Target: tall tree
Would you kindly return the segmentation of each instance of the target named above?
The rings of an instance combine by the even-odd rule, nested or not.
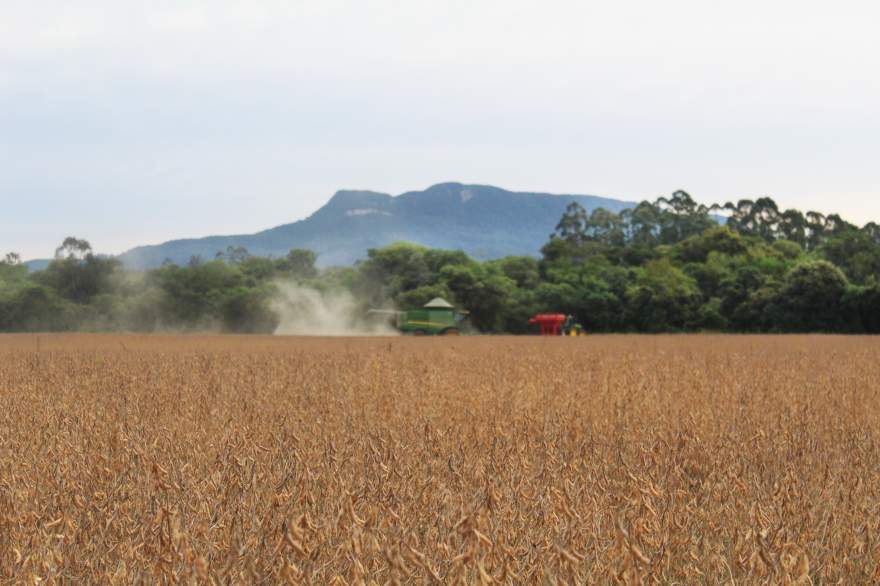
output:
[[[625,242],[625,234],[623,222],[620,216],[601,207],[594,209],[585,223],[586,238],[590,240],[611,246],[622,246]]]
[[[61,245],[55,249],[55,259],[83,259],[92,254],[92,247],[88,241],[83,239],[78,239],[72,236],[65,238]]]
[[[803,213],[797,210],[789,209],[782,213],[780,220],[779,234],[782,239],[788,240],[796,243],[803,248],[807,248],[807,221]]]
[[[659,239],[661,244],[674,244],[690,237],[701,233],[715,224],[710,215],[710,208],[702,204],[698,204],[688,193],[682,190],[677,190],[669,198],[663,197],[658,198],[655,203],[655,208],[659,210]]]
[[[35,277],[39,282],[52,288],[63,298],[79,303],[88,303],[97,295],[111,293],[114,287],[113,276],[122,265],[118,260],[111,258],[104,258],[94,255],[88,241],[68,236],[56,250],[56,258],[50,262],[47,268]]]
[[[646,201],[642,201],[633,208],[625,210],[621,213],[621,217],[628,242],[637,246],[652,246],[657,242],[660,229],[660,211],[653,203]]]
[[[579,244],[583,242],[587,239],[587,224],[588,218],[586,210],[577,202],[570,202],[567,206],[550,239],[559,238],[572,244]]]

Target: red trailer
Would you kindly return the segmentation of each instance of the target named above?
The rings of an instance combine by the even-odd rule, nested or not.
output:
[[[561,329],[567,317],[563,314],[537,314],[530,319],[528,323],[531,325],[539,325],[541,335],[560,335]]]
[[[578,336],[585,335],[583,328],[580,324],[576,323],[573,316],[556,313],[542,313],[534,316],[527,322],[531,325],[538,325],[540,329],[540,334],[546,336],[556,336],[560,335],[569,336]]]

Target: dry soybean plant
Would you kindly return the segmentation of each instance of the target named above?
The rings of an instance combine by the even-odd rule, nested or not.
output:
[[[328,584],[864,584],[880,582],[880,342],[870,338],[685,336],[560,338],[350,339],[167,336],[0,336],[0,579],[3,583]]]

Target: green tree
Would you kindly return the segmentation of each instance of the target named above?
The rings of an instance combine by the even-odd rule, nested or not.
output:
[[[291,249],[285,257],[276,261],[277,270],[284,276],[298,280],[313,279],[318,275],[318,269],[316,268],[317,254],[311,250],[305,249]]]
[[[795,243],[802,249],[807,246],[807,222],[803,213],[797,210],[787,210],[780,216],[779,233],[779,238]]]
[[[541,312],[541,306],[537,299],[536,288],[523,288],[517,287],[512,290],[501,311],[500,318],[500,329],[505,332],[513,334],[523,334],[532,332],[527,321],[535,314]]]
[[[880,225],[874,222],[870,222],[864,226],[860,231],[867,236],[875,245],[880,245]]]
[[[251,256],[247,248],[240,246],[229,245],[226,249],[225,253],[220,251],[216,252],[215,259],[220,260],[225,260],[232,264],[240,264]]]
[[[677,244],[673,250],[675,257],[685,262],[705,263],[711,253],[715,252],[731,256],[745,254],[749,247],[748,242],[741,235],[727,227],[712,227],[697,235],[692,236]]]
[[[628,242],[635,246],[648,247],[654,246],[658,241],[660,231],[661,213],[657,206],[644,200],[634,208],[625,210],[621,215],[627,235]]]
[[[460,250],[426,249],[423,254],[425,264],[432,275],[438,275],[444,267],[457,265],[461,266],[474,264],[474,261],[464,252]]]
[[[470,311],[470,320],[481,331],[497,331],[500,327],[504,307],[516,287],[515,282],[502,274],[491,271],[482,265],[476,264],[472,266],[451,265],[444,267],[439,274],[441,280],[461,306]]]
[[[164,322],[171,324],[178,324],[183,327],[194,328],[209,326],[214,322],[223,318],[223,307],[230,293],[239,294],[238,289],[244,286],[244,279],[238,267],[219,260],[216,260],[189,267],[165,266],[151,272],[151,279],[164,293],[162,305]]]
[[[40,285],[26,282],[24,285],[13,290],[0,291],[0,331],[16,332],[31,331],[58,331],[76,328],[79,324],[73,308],[62,300],[50,288]]]
[[[736,305],[733,309],[730,321],[737,331],[747,331],[754,332],[774,330],[780,332],[781,324],[776,303],[779,297],[779,283],[769,280],[766,285],[745,291],[744,300]]]
[[[880,333],[880,312],[876,309],[880,307],[880,284],[875,280],[865,286],[856,286],[849,289],[844,297],[843,304],[847,309],[847,313],[853,318],[852,329],[859,332],[874,334]]]
[[[714,296],[701,306],[698,311],[698,327],[704,330],[722,331],[729,327],[729,322],[722,311],[722,300]]]
[[[551,236],[551,240],[557,238],[572,244],[580,244],[586,240],[588,229],[587,225],[588,219],[587,211],[577,202],[572,201],[568,204],[554,232]]]
[[[620,216],[603,208],[599,207],[592,212],[586,222],[585,226],[588,239],[597,242],[611,246],[623,246],[625,242],[625,238],[624,223]]]
[[[120,262],[112,258],[103,258],[94,254],[88,241],[69,237],[56,250],[55,258],[44,271],[39,272],[34,278],[40,283],[51,288],[62,297],[77,303],[87,303],[97,295],[113,293],[114,277],[121,266]]]
[[[798,242],[786,239],[776,240],[772,245],[772,249],[783,258],[790,261],[796,260],[802,257],[804,253],[802,245]]]
[[[78,239],[69,235],[55,251],[55,259],[83,259],[92,254],[92,247],[88,241],[83,239]]]
[[[861,231],[849,230],[837,236],[828,238],[817,251],[820,256],[841,268],[852,281],[860,284],[865,283],[871,278],[880,278],[880,247],[870,237],[867,233]]]
[[[775,326],[791,331],[839,331],[847,325],[846,317],[841,310],[843,297],[847,293],[848,281],[841,270],[827,261],[809,261],[795,267],[788,273],[774,302],[772,319]]]
[[[541,279],[540,266],[538,259],[527,256],[509,256],[489,263],[496,268],[503,274],[515,282],[517,287],[531,289],[539,285]]]
[[[611,331],[619,329],[623,326],[624,305],[609,283],[597,276],[583,275],[576,291],[574,307],[572,313],[587,331]]]
[[[27,267],[20,263],[20,257],[13,253],[8,253],[4,260],[0,261],[0,295],[5,290],[9,290],[15,287],[16,288],[24,284],[28,278],[28,272]]]
[[[701,298],[696,282],[667,259],[649,262],[644,268],[638,271],[635,282],[626,293],[629,324],[641,331],[654,332],[667,329],[682,330],[693,324],[696,310],[699,306]]]
[[[398,242],[382,248],[369,250],[367,259],[360,264],[360,281],[358,289],[375,307],[390,299],[395,298],[401,293],[436,282],[436,276],[432,274],[425,258],[426,248],[406,242]]]
[[[692,197],[685,191],[680,190],[675,192],[668,198],[659,197],[655,204],[655,209],[659,209],[659,242],[663,244],[673,244],[702,233],[716,224],[710,217],[710,208],[694,201]]]
[[[271,309],[270,303],[273,290],[268,287],[257,288],[237,287],[225,293],[222,303],[221,312],[223,326],[226,331],[238,333],[272,333],[277,327],[279,322],[278,317]]]
[[[721,295],[723,286],[732,276],[730,257],[713,251],[705,262],[692,262],[683,266],[682,270],[696,282],[705,299]]]
[[[256,256],[248,256],[238,263],[238,267],[245,280],[245,284],[249,287],[256,287],[270,280],[276,276],[278,272],[276,262],[269,258]]]

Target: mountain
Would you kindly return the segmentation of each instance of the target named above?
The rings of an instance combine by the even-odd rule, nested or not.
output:
[[[322,266],[347,265],[365,257],[369,248],[381,247],[396,241],[407,241],[430,247],[463,250],[473,257],[481,260],[513,255],[537,255],[558,222],[569,202],[576,201],[589,211],[601,206],[616,213],[636,204],[597,196],[513,192],[490,186],[442,183],[421,191],[408,192],[398,196],[368,191],[339,191],[321,208],[306,219],[252,234],[175,240],[156,245],[138,247],[118,256],[128,268],[140,270],[159,266],[167,259],[183,265],[195,254],[207,260],[231,246],[243,246],[253,255],[281,257],[291,248],[308,248],[318,253],[318,264]]]
[[[32,259],[34,260],[25,261],[24,264],[28,269],[28,271],[38,271],[43,270],[48,267],[48,266],[52,259]]]

